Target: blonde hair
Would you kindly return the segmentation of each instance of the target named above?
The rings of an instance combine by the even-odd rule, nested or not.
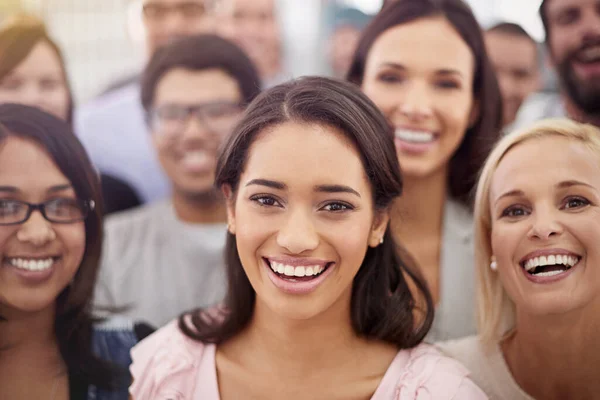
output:
[[[514,147],[526,141],[553,136],[560,137],[579,142],[586,146],[600,157],[600,128],[587,124],[583,124],[567,119],[547,119],[507,135],[498,142],[486,161],[481,172],[477,188],[474,213],[475,217],[475,255],[477,282],[477,316],[478,330],[482,343],[489,346],[497,343],[506,332],[514,327],[515,321],[515,305],[503,287],[497,273],[491,270],[490,263],[492,254],[491,245],[491,227],[490,188],[493,175],[504,156]]]

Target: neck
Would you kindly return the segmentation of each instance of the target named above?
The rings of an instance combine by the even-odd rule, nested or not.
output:
[[[441,233],[444,205],[447,195],[447,173],[445,169],[437,173],[425,178],[416,178],[410,177],[406,178],[402,195],[394,204],[394,209],[392,214],[394,219],[393,226],[394,233],[403,241],[411,242],[411,239],[417,238],[421,235],[429,236]]]
[[[172,201],[177,217],[182,221],[187,223],[202,224],[220,223],[226,221],[226,208],[224,199],[218,192],[214,191],[197,195],[192,195],[175,190],[172,196]]]
[[[575,398],[580,399],[593,399],[600,391],[600,383],[597,378],[597,371],[600,364],[600,348],[597,343],[600,322],[598,318],[598,306],[591,313],[589,309],[570,312],[569,315],[553,315],[538,317],[523,313],[517,313],[517,331],[501,345],[509,367],[518,384],[534,398],[555,399]]]
[[[252,320],[249,326],[242,336],[245,343],[244,348],[253,350],[253,360],[260,360],[263,367],[271,373],[278,371],[289,371],[300,376],[309,376],[315,373],[315,365],[320,370],[337,370],[350,360],[365,342],[355,334],[351,324],[350,311],[350,293],[346,296],[342,296],[338,303],[325,312],[308,320],[294,320],[282,317],[271,310],[257,299]]]
[[[54,330],[55,316],[55,310],[54,306],[39,312],[31,313],[11,313],[0,306],[0,313],[6,320],[0,320],[0,377],[5,376],[9,377],[24,371],[46,370],[56,374],[63,364]]]
[[[587,114],[583,111],[575,104],[571,101],[569,97],[563,94],[563,102],[568,116],[572,119],[582,123],[586,123],[591,124],[595,126],[600,127],[600,114]]]

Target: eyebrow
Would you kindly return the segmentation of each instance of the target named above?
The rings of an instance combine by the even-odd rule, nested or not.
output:
[[[71,190],[73,189],[72,185],[68,184],[64,184],[60,185],[56,185],[51,187],[46,191],[49,193],[54,193],[63,191],[67,190]]]
[[[317,185],[313,188],[315,192],[326,193],[347,193],[355,195],[361,198],[361,196],[358,191],[355,190],[348,186],[342,185]],[[253,185],[265,186],[271,188],[279,190],[287,190],[288,186],[281,182],[265,179],[253,179],[245,185],[247,187]]]
[[[275,181],[264,179],[254,179],[250,181],[245,185],[247,187],[253,185],[257,185],[269,187],[274,189],[283,190],[287,189],[287,185],[283,183]]]
[[[450,69],[444,68],[445,69],[440,69],[435,71],[436,74],[441,75],[457,75],[463,78],[463,74],[459,71],[454,69]],[[388,67],[390,68],[404,71],[407,68],[403,65],[398,63],[392,62],[385,62],[387,63],[383,63],[380,67]]]
[[[348,186],[342,185],[318,185],[314,187],[315,192],[328,193],[347,193],[355,195],[360,198],[361,198],[360,194],[355,190]]]
[[[563,181],[556,185],[559,188],[567,188],[575,186],[584,186],[590,188],[595,189],[594,187],[586,183],[580,181],[574,180],[569,180],[567,181]]]
[[[502,199],[506,197],[510,197],[523,196],[524,194],[525,193],[521,190],[517,190],[519,189],[515,190],[512,190],[508,192],[504,193],[496,199],[494,203],[495,205]]]

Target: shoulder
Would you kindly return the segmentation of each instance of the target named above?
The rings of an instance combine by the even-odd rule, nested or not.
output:
[[[397,399],[418,399],[420,393],[428,393],[430,398],[441,399],[487,399],[485,395],[469,378],[469,371],[457,361],[444,355],[433,346],[422,344],[408,351],[408,360],[398,383]]]
[[[444,354],[450,357],[460,360],[467,359],[478,356],[482,352],[482,348],[478,336],[475,335],[464,338],[435,343],[435,347],[438,349]]]
[[[133,381],[130,391],[134,398],[153,398],[160,393],[166,393],[174,388],[184,392],[193,380],[191,379],[198,371],[206,345],[185,336],[178,327],[178,321],[173,321],[142,341],[132,349],[131,354],[133,362],[130,368]]]
[[[98,114],[102,115],[108,112],[118,110],[120,111],[124,106],[126,107],[135,102],[136,104],[140,102],[140,87],[138,83],[133,83],[100,96],[92,100],[79,108],[78,115],[82,118],[92,117]]]
[[[95,354],[102,359],[125,367],[129,366],[131,362],[129,353],[132,348],[138,341],[134,328],[136,327],[131,320],[120,316],[115,316],[104,319],[94,324],[92,328],[92,348]]]
[[[110,236],[113,235],[119,240],[125,238],[129,238],[138,231],[147,232],[148,227],[159,217],[163,216],[168,205],[164,202],[157,202],[155,203],[147,204],[131,209],[114,213],[106,217],[105,224],[105,229],[108,240],[111,240]]]

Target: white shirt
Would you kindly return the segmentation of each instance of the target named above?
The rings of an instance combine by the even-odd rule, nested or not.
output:
[[[105,224],[105,238],[98,282],[94,302],[98,306],[131,307],[122,314],[136,321],[147,322],[158,328],[187,310],[214,305],[222,301],[226,291],[226,284],[223,254],[227,231],[225,224],[191,224],[180,221],[177,217],[170,201],[165,201],[114,214],[108,217]]]

